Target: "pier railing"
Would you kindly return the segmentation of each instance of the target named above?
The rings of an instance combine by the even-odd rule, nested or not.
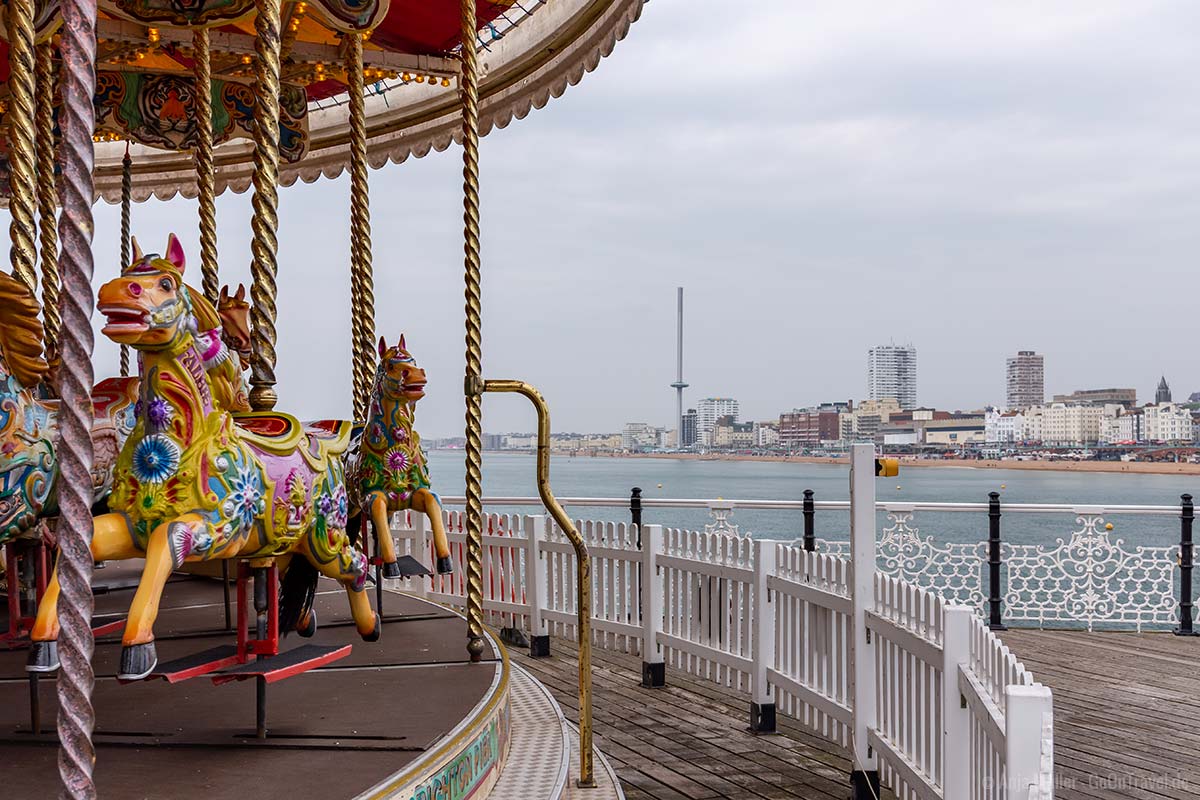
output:
[[[592,638],[595,646],[641,655],[643,686],[663,686],[673,672],[722,685],[747,696],[752,730],[774,732],[777,711],[853,752],[855,797],[877,796],[880,779],[900,797],[938,800],[1052,797],[1052,699],[970,607],[948,601],[940,592],[879,569],[873,480],[860,469],[852,534],[846,554],[808,550],[800,543],[763,539],[732,532],[727,516],[699,531],[619,522],[577,522],[593,560]],[[574,551],[548,517],[487,514],[484,540],[484,609],[510,642],[529,645],[532,655],[548,655],[550,634],[575,635]],[[466,603],[461,573],[410,582],[409,589],[455,607]],[[412,515],[392,530],[401,551],[426,560],[432,546],[422,516]],[[465,540],[459,514],[447,511],[445,519],[454,557],[462,565]],[[512,497],[495,504],[514,505]]]
[[[1179,505],[1069,504],[1005,503],[993,492],[984,503],[876,502],[878,525],[877,559],[879,571],[937,592],[948,601],[973,607],[996,630],[1007,626],[1135,630],[1173,630],[1182,635],[1194,635],[1193,497],[1184,494]],[[708,529],[743,534],[735,522],[739,510],[799,511],[803,520],[792,543],[807,550],[848,557],[850,548],[848,528],[849,501],[820,501],[808,490],[802,500],[731,500],[643,498],[636,489],[634,498],[566,498],[567,506],[621,509],[637,522],[645,509],[702,509],[709,515]],[[1012,533],[1036,524],[1062,533],[1042,542],[1012,541]],[[1129,544],[1120,530],[1133,523],[1153,533],[1155,540],[1171,544]],[[488,508],[536,505],[537,498],[485,497]],[[445,498],[452,506],[457,498]]]

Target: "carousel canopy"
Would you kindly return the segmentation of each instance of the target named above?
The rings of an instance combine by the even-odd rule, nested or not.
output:
[[[349,142],[345,34],[364,34],[362,65],[366,90],[368,161],[374,167],[445,148],[458,138],[461,115],[457,94],[458,53],[462,47],[458,0],[299,0],[283,3],[280,138],[280,180],[284,185],[338,175],[349,164]],[[97,65],[96,192],[110,202],[120,201],[121,161],[128,143],[132,154],[133,200],[197,193],[192,147],[196,140],[191,29],[210,29],[213,123],[216,151],[216,191],[244,191],[251,185],[254,96],[255,25],[253,0],[203,0],[186,4],[170,0],[99,0]],[[483,135],[562,94],[613,49],[639,15],[643,0],[477,0],[479,27],[475,42],[481,67],[480,128]],[[36,40],[52,41],[61,22],[57,0],[36,7]],[[0,113],[6,110],[8,70],[7,45],[0,41]]]

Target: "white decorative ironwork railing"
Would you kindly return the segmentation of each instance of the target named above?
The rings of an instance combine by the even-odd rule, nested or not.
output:
[[[704,531],[604,522],[579,522],[593,561],[593,640],[596,645],[642,655],[644,685],[661,685],[669,668],[749,695],[752,729],[774,730],[776,710],[854,752],[856,782],[881,780],[900,797],[927,800],[1053,798],[1053,782],[1045,777],[1053,762],[1052,699],[973,611],[980,598],[971,594],[971,608],[918,583],[934,573],[912,541],[923,541],[910,522],[917,503],[894,512],[877,540],[873,476],[856,482],[859,506],[852,514],[853,535],[845,556],[807,550],[797,544],[748,537],[729,522],[728,508]],[[575,636],[574,551],[546,517],[489,515],[485,521],[484,606],[494,624],[528,631],[536,639],[552,633]],[[411,590],[451,605],[465,605],[462,578],[458,575],[407,581]],[[422,517],[413,514],[393,530],[404,552],[427,560],[431,545]],[[462,518],[448,511],[445,522],[461,566]],[[899,556],[876,555],[895,546]],[[888,574],[888,563],[903,574]]]
[[[875,509],[881,519],[877,547],[878,570],[921,587],[935,589],[947,602],[968,605],[987,618],[991,615],[990,598],[1005,624],[1042,627],[1076,627],[1145,630],[1177,626],[1186,612],[1189,624],[1196,616],[1189,599],[1185,612],[1181,581],[1194,582],[1190,568],[1180,571],[1181,545],[1128,544],[1114,533],[1110,520],[1162,520],[1161,531],[1176,540],[1179,526],[1183,506],[1137,505],[1004,504],[993,507],[987,503],[879,502]],[[734,519],[737,509],[804,511],[811,530],[813,515],[845,517],[850,501],[779,501],[640,498],[642,509],[707,509],[711,519],[705,530],[742,533]],[[994,580],[989,566],[988,515],[995,510],[1012,519],[1005,525],[1019,530],[1027,520],[1049,529],[1062,519],[1061,534],[1040,543],[998,541]],[[848,558],[850,542],[844,531],[812,540],[816,551]],[[629,509],[629,499],[580,497],[563,500],[567,505]],[[489,507],[537,505],[537,498],[497,497],[484,499]],[[949,528],[960,541],[945,541],[929,532]],[[446,498],[451,505],[460,498]]]

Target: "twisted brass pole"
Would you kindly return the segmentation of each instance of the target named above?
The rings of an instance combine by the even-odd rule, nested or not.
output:
[[[467,594],[468,650],[472,661],[480,661],[483,650],[482,547],[482,399],[483,385],[481,361],[481,308],[478,175],[478,119],[477,68],[475,44],[476,26],[476,0],[461,0],[461,63],[460,94],[463,114],[462,135],[463,142],[466,364],[464,387],[466,406],[466,583]]]
[[[10,188],[9,207],[11,217],[10,228],[10,258],[13,275],[26,284],[31,290],[36,288],[35,259],[35,226],[34,217],[36,200],[34,107],[35,79],[34,35],[33,30],[34,0],[8,0],[6,11],[10,74],[8,81],[9,105],[6,120],[8,126],[9,148],[8,156]]]
[[[53,130],[53,106],[55,98],[55,80],[52,42],[47,41],[36,46],[36,112],[38,213],[44,337],[48,353],[58,353],[57,339],[61,323],[59,303],[61,281],[59,273],[57,248],[58,244],[56,215],[58,200],[55,178],[56,157]]]
[[[122,162],[121,207],[120,255],[120,270],[130,265],[131,257],[131,232],[130,228],[131,200],[131,159],[128,144]],[[120,347],[120,373],[122,377],[129,375],[130,363],[129,347],[122,343]]]
[[[277,228],[279,140],[280,42],[280,0],[256,0],[256,91],[252,215],[252,307],[251,311],[253,356],[250,398],[251,408],[256,411],[271,411],[277,402],[275,369],[276,361]]]
[[[91,517],[93,448],[90,433],[92,421],[91,389],[93,381],[92,280],[94,265],[92,251],[94,186],[93,181],[94,155],[93,144],[97,6],[94,0],[62,0],[62,63],[63,197],[59,226],[63,288],[61,345],[62,363],[58,376],[60,438],[56,449],[60,473],[57,571],[61,590],[58,612],[60,625],[59,652],[61,667],[57,682],[58,702],[59,768],[66,798],[89,799],[97,797],[93,777],[95,754],[92,738],[94,715],[91,699],[94,677],[91,661],[94,645],[91,620],[94,603],[91,588],[93,561],[90,545],[94,528]]]
[[[348,34],[347,41],[346,67],[349,104],[350,140],[351,256],[351,300],[353,340],[354,420],[365,420],[374,375],[375,357],[375,326],[369,203],[368,168],[366,154],[366,129],[361,34]]]
[[[197,140],[194,154],[197,174],[202,290],[206,298],[215,305],[218,300],[219,290],[215,206],[215,169],[213,149],[213,124],[211,66],[208,28],[198,28],[193,33],[193,64],[196,104]]]

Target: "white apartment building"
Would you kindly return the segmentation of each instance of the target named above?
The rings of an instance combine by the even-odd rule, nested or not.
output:
[[[871,348],[868,352],[868,398],[872,400],[895,399],[903,410],[913,408],[917,406],[917,371],[916,348],[911,345],[882,345]]]
[[[1041,407],[1042,427],[1040,439],[1043,443],[1062,445],[1085,445],[1098,443],[1099,439],[1101,419],[1114,413],[1109,407],[1096,405],[1055,403]]]
[[[755,446],[760,447],[770,447],[778,443],[780,438],[778,427],[767,423],[756,423],[754,434],[755,438]]]
[[[1100,428],[1099,441],[1106,444],[1128,442],[1141,442],[1145,440],[1144,431],[1144,415],[1139,411],[1130,411],[1122,409],[1114,416],[1102,418]]]
[[[1170,443],[1193,441],[1191,412],[1171,402],[1144,406],[1141,410],[1144,420],[1144,436],[1146,441]]]
[[[1031,439],[1026,434],[1025,415],[1018,411],[1011,411],[1003,412],[994,408],[988,408],[985,413],[985,441],[990,444],[1017,443]]]
[[[624,426],[621,437],[621,449],[633,451],[650,450],[660,446],[659,429],[646,423],[628,423]]]
[[[711,444],[711,437],[704,434],[711,434],[718,419],[725,416],[731,416],[736,423],[739,413],[738,401],[732,398],[712,397],[700,400],[697,405],[697,437],[705,444]]]

